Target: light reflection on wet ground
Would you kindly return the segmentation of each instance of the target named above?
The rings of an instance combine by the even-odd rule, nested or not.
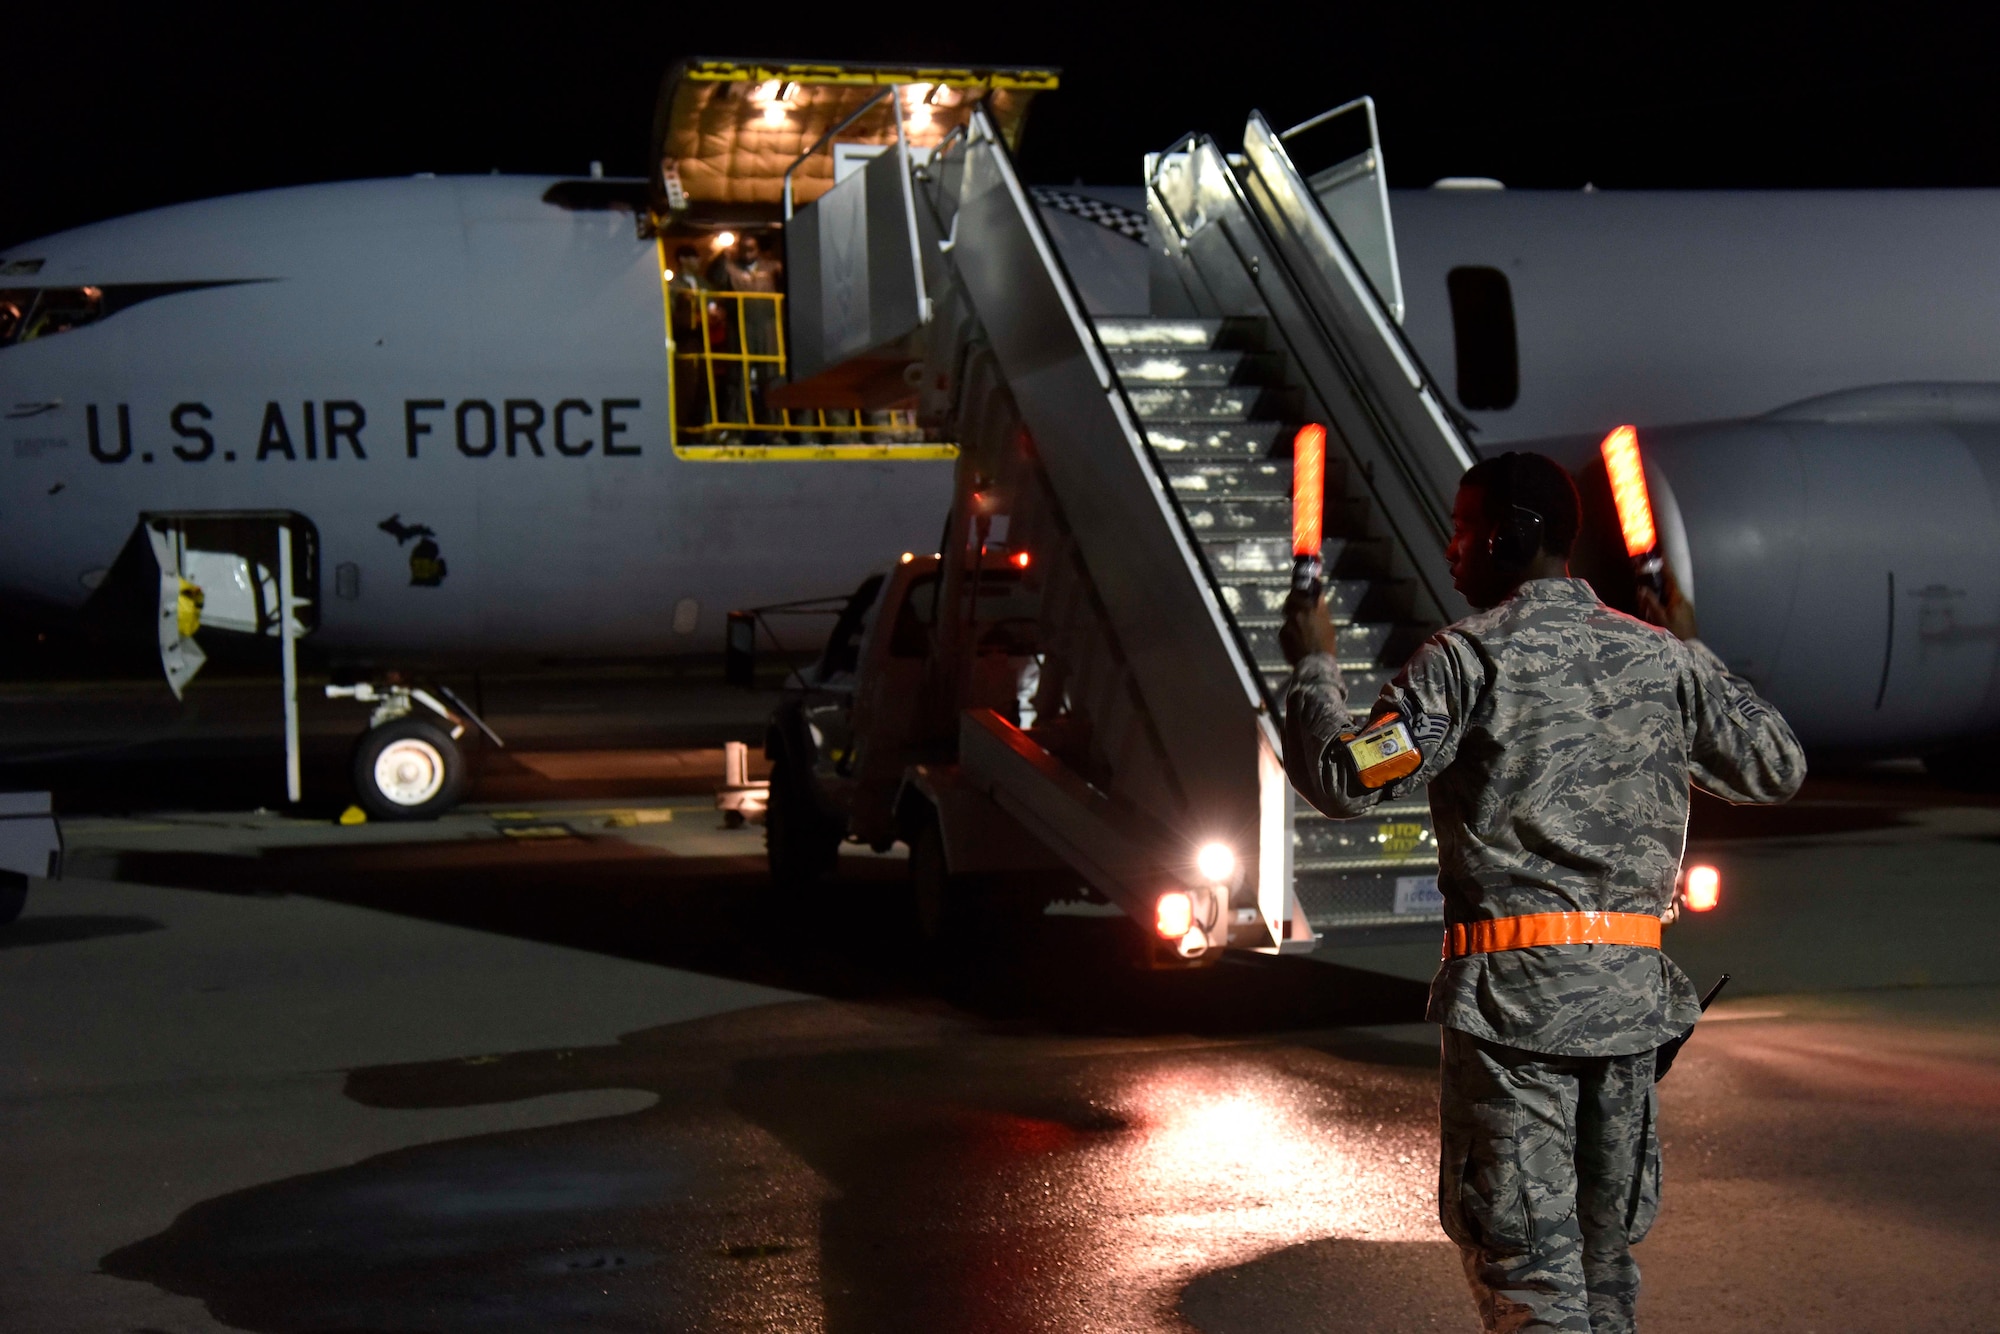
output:
[[[591,1087],[649,1087],[661,1102],[634,1116],[403,1151],[331,1173],[265,1186],[197,1206],[165,1234],[107,1257],[106,1270],[205,1299],[223,1320],[252,1329],[311,1330],[379,1321],[401,1292],[423,1291],[422,1329],[533,1329],[581,1319],[594,1328],[717,1328],[1112,1331],[1185,1328],[1175,1306],[1196,1275],[1318,1237],[1403,1241],[1430,1237],[1429,1076],[1419,1064],[1373,1065],[1303,1044],[1017,1037],[932,1015],[809,1001],[639,1034],[612,1048],[356,1072],[349,1094],[374,1106],[439,1106]],[[275,1261],[286,1281],[264,1285]]]
[[[356,1071],[348,1095],[372,1107],[444,1107],[595,1088],[648,1089],[659,1103],[632,1115],[404,1150],[321,1175],[274,1183],[198,1205],[163,1234],[106,1257],[106,1271],[202,1298],[226,1322],[256,1330],[798,1329],[832,1331],[1285,1331],[1470,1327],[1471,1308],[1432,1214],[1435,1079],[1426,1030],[1330,1031],[1265,1039],[1075,1038],[1010,1031],[931,1009],[810,1001],[751,1010],[632,1035],[614,1046]],[[1663,1094],[1669,1189],[1663,1221],[1642,1249],[1648,1329],[1977,1329],[1999,1229],[1989,1191],[2000,1162],[2000,994],[1987,990],[1884,999],[1754,1001],[1692,1045]]]
[[[629,1114],[420,1146],[206,1200],[156,1235],[105,1256],[105,1271],[199,1298],[232,1326],[270,1331],[640,1329],[1203,1331],[1214,1334],[1471,1327],[1470,1301],[1434,1219],[1435,1030],[1342,1027],[1383,1022],[1331,968],[1218,971],[1207,994],[1171,978],[1116,981],[1096,923],[1058,923],[1004,1005],[947,1005],[904,944],[866,926],[891,895],[896,867],[849,867],[838,910],[777,941],[754,897],[755,857],[683,856],[594,829],[528,848],[489,838],[424,850],[271,848],[253,860],[164,847],[121,854],[157,880],[259,892],[274,875],[299,892],[674,966],[848,997],[769,1006],[632,1033],[615,1044],[353,1070],[345,1097],[370,1109],[468,1108],[617,1088],[658,1100]],[[1642,1250],[1647,1330],[1986,1329],[2000,1152],[2000,1012],[1992,988],[1934,988],[1833,1001],[1746,996],[1692,1045],[1663,1094],[1668,1182],[1664,1219]],[[1795,821],[1772,840],[1737,837],[1740,895],[1687,937],[1738,974],[1883,977],[1982,966],[1995,923],[2000,821],[1991,811],[1884,811],[1844,833]],[[1908,915],[1906,888],[1954,906],[1945,927]]]

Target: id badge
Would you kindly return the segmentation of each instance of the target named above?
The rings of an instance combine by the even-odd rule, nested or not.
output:
[[[1370,725],[1367,730],[1344,741],[1354,760],[1362,787],[1369,789],[1377,789],[1415,772],[1422,764],[1422,757],[1400,715],[1390,714]]]

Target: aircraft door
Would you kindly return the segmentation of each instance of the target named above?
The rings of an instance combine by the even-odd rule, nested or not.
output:
[[[291,511],[223,512],[142,514],[141,523],[158,569],[157,635],[165,677],[178,699],[206,659],[195,637],[203,628],[277,639],[280,648],[283,717],[288,799],[296,803],[302,794],[297,699],[296,641],[316,628],[318,619],[318,537],[312,522]]]
[[[290,512],[147,513],[141,522],[158,570],[157,630],[163,670],[177,698],[207,659],[195,636],[204,629],[293,641],[310,633],[318,624],[317,530],[304,516]]]

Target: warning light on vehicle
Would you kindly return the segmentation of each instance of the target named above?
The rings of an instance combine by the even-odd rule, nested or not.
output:
[[[1236,858],[1232,849],[1222,842],[1211,842],[1199,847],[1196,856],[1196,867],[1205,881],[1212,883],[1226,883],[1234,875],[1236,868]]]
[[[1325,428],[1317,423],[1308,423],[1295,434],[1293,458],[1293,544],[1295,557],[1318,557],[1322,546],[1322,514],[1324,490]]]
[[[1156,930],[1163,939],[1177,941],[1185,937],[1194,927],[1194,916],[1191,898],[1185,891],[1168,891],[1161,895],[1156,904]]]
[[[1714,909],[1719,903],[1720,881],[1719,871],[1714,866],[1698,865],[1688,868],[1685,879],[1684,897],[1688,908],[1696,912],[1705,912]]]
[[[1601,448],[1628,556],[1639,557],[1653,551],[1657,544],[1657,534],[1635,427],[1629,424],[1618,426],[1604,438]]]
[[[1026,570],[1031,565],[1031,554],[1025,550],[1011,554],[1008,562],[1018,569]]]

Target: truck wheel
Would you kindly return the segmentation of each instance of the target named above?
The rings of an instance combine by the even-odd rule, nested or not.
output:
[[[812,792],[810,775],[799,774],[791,761],[781,758],[774,765],[770,776],[765,821],[767,857],[773,881],[780,885],[802,885],[829,875],[835,870],[841,836],[819,809]]]
[[[16,921],[24,909],[28,888],[28,879],[23,873],[0,870],[0,926]]]
[[[368,730],[357,744],[352,777],[359,802],[371,817],[387,820],[433,819],[455,806],[461,797],[465,780],[465,760],[459,747],[445,731],[429,722],[405,717]]]

